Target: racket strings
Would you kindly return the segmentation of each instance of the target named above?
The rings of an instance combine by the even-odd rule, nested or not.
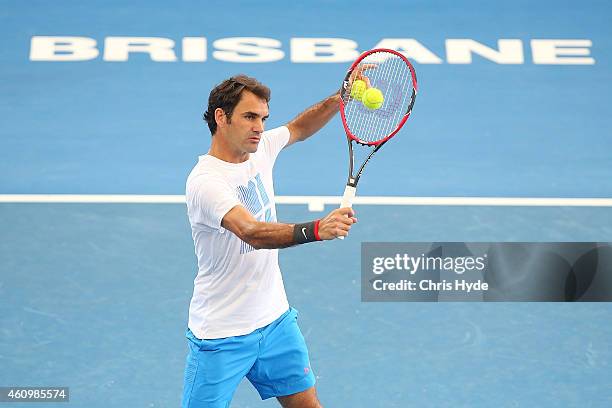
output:
[[[391,132],[391,128],[394,122],[395,117],[398,112],[397,107],[396,100],[391,93],[392,88],[396,82],[398,74],[400,76],[397,61],[401,59],[396,57],[390,60],[391,62],[383,65],[380,75],[374,75],[370,82],[372,86],[381,90],[384,95],[392,102],[388,102],[386,107],[383,105],[380,109],[384,110],[376,111],[371,114],[366,116],[362,124],[362,128],[365,134],[376,138],[375,133],[379,133],[379,138],[381,134],[387,134]]]
[[[399,103],[398,97],[402,93],[397,87],[401,82],[403,72],[401,70],[404,61],[395,56],[393,58],[389,58],[380,71],[374,73],[370,82],[372,86],[380,89],[387,98],[387,104],[375,111],[367,112],[371,114],[365,116],[365,120],[362,123],[362,129],[368,141],[373,141],[388,135],[399,121],[401,103]]]
[[[382,92],[384,99],[382,106],[377,109],[369,109],[360,101],[350,97],[350,90],[344,94],[345,117],[349,131],[363,143],[372,143],[384,139],[396,129],[409,109],[414,92],[413,76],[409,67],[403,59],[392,53],[381,51],[366,56],[355,69],[363,70],[363,76],[367,77],[371,87],[377,88]]]

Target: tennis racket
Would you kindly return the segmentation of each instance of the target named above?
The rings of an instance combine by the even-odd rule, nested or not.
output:
[[[362,54],[351,66],[346,75],[341,88],[340,114],[347,137],[349,157],[349,168],[347,184],[342,198],[341,207],[351,207],[356,193],[356,187],[366,165],[380,148],[394,136],[398,133],[409,117],[413,108],[417,92],[417,82],[416,73],[412,65],[405,56],[395,50],[385,49],[373,49]],[[372,88],[378,89],[382,93],[383,101],[381,106],[374,109],[366,106],[360,99],[362,93],[352,88],[357,80],[365,82],[366,92]],[[371,151],[358,169],[356,175],[354,171],[354,143]]]

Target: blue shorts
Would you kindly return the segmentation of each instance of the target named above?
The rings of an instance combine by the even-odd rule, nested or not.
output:
[[[273,322],[246,335],[218,339],[204,340],[198,339],[188,328],[186,335],[188,339],[189,351],[186,363],[182,408],[219,407],[228,408],[235,391],[243,377],[247,377],[263,399],[294,394],[311,388],[316,382],[310,364],[306,345],[297,323],[297,311],[291,308]]]

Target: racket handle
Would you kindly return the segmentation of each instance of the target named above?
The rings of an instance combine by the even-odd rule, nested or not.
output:
[[[356,194],[356,187],[351,186],[347,185],[345,189],[343,197],[341,203],[340,208],[348,207],[351,208],[353,200]]]
[[[340,207],[341,208],[347,207],[352,208],[352,206],[353,200],[356,194],[356,187],[348,185],[347,185],[344,192]],[[342,236],[337,237],[342,240],[345,238]]]

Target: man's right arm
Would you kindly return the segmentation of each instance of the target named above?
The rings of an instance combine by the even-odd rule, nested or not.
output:
[[[246,208],[240,205],[235,205],[223,218],[221,224],[222,227],[232,232],[242,240],[257,249],[272,249],[289,247],[300,243],[295,240],[294,235],[295,224],[275,223],[257,221]],[[353,210],[349,208],[340,208],[333,211],[323,218],[319,220],[318,227],[318,234],[321,240],[330,240],[342,236],[347,236],[351,227],[357,220],[354,216]]]

